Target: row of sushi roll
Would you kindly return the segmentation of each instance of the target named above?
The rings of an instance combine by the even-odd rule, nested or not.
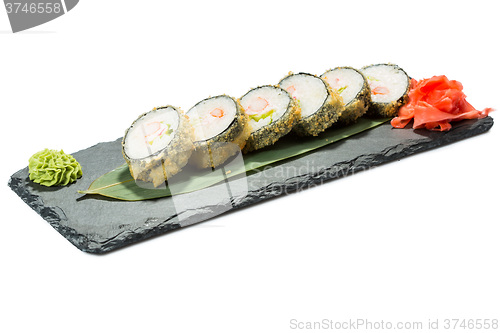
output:
[[[332,126],[340,127],[354,123],[362,116],[373,117],[391,117],[397,114],[399,107],[407,103],[410,86],[410,79],[403,69],[393,64],[378,64],[364,67],[359,70],[351,67],[338,67],[327,71],[320,76],[306,73],[290,73],[276,85],[265,85],[252,89],[238,99],[225,95],[210,97],[199,102],[185,113],[178,108],[170,105],[157,108],[140,116],[127,130],[122,140],[122,151],[131,173],[135,179],[159,186],[189,163],[199,168],[215,168],[239,152],[247,153],[272,145],[282,137],[292,131],[299,136],[316,136]]]

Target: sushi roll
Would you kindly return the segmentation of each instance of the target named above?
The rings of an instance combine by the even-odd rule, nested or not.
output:
[[[194,128],[195,142],[195,150],[191,158],[190,163],[200,168],[214,168],[222,164],[230,157],[236,154],[243,149],[250,134],[250,129],[248,118],[245,114],[239,102],[233,98],[225,95],[221,95],[202,100],[190,109],[187,114]]]
[[[366,114],[368,117],[391,117],[396,115],[400,107],[408,102],[408,95],[410,88],[410,80],[405,71],[396,65],[392,64],[378,64],[364,67],[360,71],[365,75],[371,90],[371,104]]]
[[[370,104],[370,89],[367,80],[361,72],[351,67],[337,67],[322,74],[321,78],[325,80],[330,86],[335,91],[342,97],[342,101],[345,108],[342,113],[338,122],[340,125],[347,125],[356,122],[357,119],[366,113]]]
[[[122,140],[122,153],[129,167],[130,173],[136,181],[151,183],[156,187],[160,186],[168,179],[179,172],[187,163],[194,149],[194,131],[188,119],[179,108],[171,106],[164,106],[145,113],[135,120],[127,130]]]
[[[279,82],[279,86],[286,90],[296,100],[301,111],[301,117],[292,130],[302,136],[316,136],[334,124],[339,118],[343,109],[342,101],[337,92],[332,91],[325,81],[315,75],[304,73],[293,74],[291,73]]]
[[[248,115],[251,128],[251,133],[244,148],[244,153],[259,149],[273,144],[280,138],[290,132],[300,117],[300,111],[295,100],[290,95],[287,91],[279,87],[267,85],[250,90],[240,100],[245,113]]]

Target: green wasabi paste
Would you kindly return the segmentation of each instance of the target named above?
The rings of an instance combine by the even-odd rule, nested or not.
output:
[[[45,149],[34,154],[29,160],[29,178],[34,182],[48,187],[57,185],[64,186],[76,181],[76,179],[82,177],[82,169],[80,164],[70,154],[65,154],[63,150],[60,151]]]

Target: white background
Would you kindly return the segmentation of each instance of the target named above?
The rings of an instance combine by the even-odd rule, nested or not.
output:
[[[289,70],[320,74],[332,67],[346,65],[357,67],[380,62],[396,62],[411,76],[418,79],[442,74],[462,82],[470,103],[477,108],[500,108],[498,101],[498,13],[494,1],[154,1],[82,0],[71,12],[55,20],[22,33],[12,34],[5,11],[0,7],[0,94],[2,159],[0,165],[0,234],[0,332],[294,332],[289,321],[354,320],[359,318],[374,321],[424,321],[451,318],[500,318],[499,220],[498,123],[486,134],[264,203],[101,256],[80,252],[6,187],[10,175],[24,167],[32,154],[44,148],[62,149],[70,153],[120,137],[137,116],[155,106],[173,104],[186,110],[202,98],[223,93],[239,97],[254,86],[277,83]]]

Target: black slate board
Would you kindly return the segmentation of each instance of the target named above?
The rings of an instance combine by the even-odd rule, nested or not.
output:
[[[121,153],[120,138],[115,141],[102,143],[72,154],[82,165],[84,176],[75,183],[67,187],[47,188],[29,181],[27,167],[13,174],[9,181],[10,188],[60,233],[80,250],[91,253],[104,253],[176,229],[206,220],[217,215],[274,197],[306,188],[326,181],[344,176],[413,154],[467,138],[487,131],[493,126],[493,118],[488,117],[478,120],[468,120],[455,123],[449,132],[406,129],[394,129],[388,123],[327,146],[313,152],[282,162],[258,172],[249,173],[247,177],[242,177],[198,191],[172,197],[133,202],[121,201],[93,195],[83,196],[76,191],[87,189],[93,180],[124,163]]]

